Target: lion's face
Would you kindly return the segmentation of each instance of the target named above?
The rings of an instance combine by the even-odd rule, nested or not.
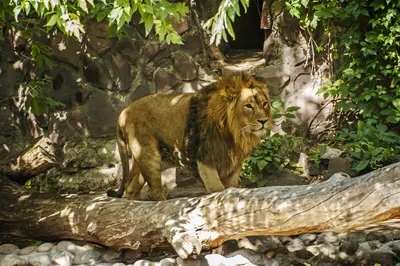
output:
[[[238,129],[238,135],[256,136],[259,139],[263,139],[269,131],[271,124],[271,106],[268,91],[265,85],[259,82],[254,81],[240,91],[240,95],[238,95],[237,100],[231,103],[231,119],[229,119],[231,123],[231,128]]]

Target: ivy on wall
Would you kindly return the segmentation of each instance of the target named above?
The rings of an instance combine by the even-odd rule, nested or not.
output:
[[[343,123],[337,126],[340,130],[337,141],[347,144],[345,152],[356,160],[353,166],[358,172],[376,168],[398,159],[400,152],[400,87],[400,2],[396,0],[374,0],[370,1],[356,0],[347,1],[341,0],[316,1],[300,0],[287,0],[286,6],[291,15],[299,18],[302,27],[308,34],[314,58],[324,54],[333,67],[329,79],[319,92],[326,97],[332,97],[336,103],[337,110],[344,115],[343,121],[356,121],[352,123]],[[320,33],[323,28],[322,37],[313,38]]]

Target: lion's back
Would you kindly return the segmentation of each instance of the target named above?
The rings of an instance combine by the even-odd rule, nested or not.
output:
[[[153,137],[160,141],[165,142],[165,144],[180,143],[183,141],[188,116],[190,99],[194,94],[154,94],[142,98],[129,105],[121,114],[119,118],[119,126],[126,130],[125,134],[130,134],[134,132],[136,138],[149,137]]]

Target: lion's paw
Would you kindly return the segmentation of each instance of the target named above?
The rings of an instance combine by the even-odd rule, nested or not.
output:
[[[189,255],[194,254],[200,254],[202,246],[202,245],[199,239],[194,235],[184,232],[182,233],[177,233],[173,238],[171,243],[173,247],[177,253],[182,259],[186,259]]]

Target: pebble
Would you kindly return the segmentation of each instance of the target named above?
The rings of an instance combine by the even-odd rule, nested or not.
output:
[[[370,232],[366,235],[366,239],[367,241],[378,240],[382,243],[385,243],[387,240],[386,236],[382,233],[378,232],[373,231],[375,232]]]
[[[85,251],[77,253],[74,260],[74,264],[78,264],[95,265],[96,262],[98,262],[102,255],[103,254],[99,251],[94,249],[90,249]]]
[[[0,246],[0,254],[4,254],[5,255],[10,254],[17,250],[18,250],[18,246],[11,244],[4,244]]]
[[[10,256],[5,256],[2,260],[0,264],[2,266],[22,266],[29,265],[29,262],[21,258]]]
[[[20,255],[26,255],[30,254],[36,250],[38,248],[35,246],[28,246],[24,248],[19,250],[17,254]]]
[[[108,249],[104,251],[102,257],[105,262],[109,262],[113,261],[117,259],[121,256],[122,252],[120,251],[116,251],[112,249]]]
[[[162,252],[150,254],[146,254],[146,259],[142,258],[143,254],[134,250],[118,251],[91,245],[79,245],[71,241],[62,241],[58,243],[43,243],[39,247],[33,246],[21,247],[11,244],[0,245],[0,266],[17,266],[21,265],[44,266],[56,265],[65,266],[79,265],[114,266],[228,266],[239,265],[243,266],[264,265],[272,266],[293,265],[302,265],[306,263],[310,265],[322,265],[329,266],[346,264],[357,265],[375,265],[375,264],[400,266],[400,235],[396,230],[393,234],[387,233],[383,234],[378,232],[366,234],[356,233],[340,234],[328,233],[314,234],[310,233],[297,236],[266,237],[260,236],[228,241],[224,243],[218,248],[203,253],[193,258],[183,260],[175,255]],[[273,252],[274,256],[268,256],[269,252]]]
[[[52,243],[45,243],[41,244],[37,249],[37,252],[47,252],[51,250],[55,245]]]
[[[83,248],[79,246],[72,242],[68,241],[62,241],[57,244],[57,250],[62,252],[63,251],[67,251],[73,253],[79,253],[77,252],[82,251]]]
[[[49,256],[45,254],[39,253],[37,253],[29,258],[29,263],[34,266],[47,266],[51,264],[51,260]]]
[[[68,266],[72,265],[72,263],[74,259],[74,255],[71,253],[67,251],[62,251],[62,252],[56,255],[52,260],[54,262],[60,265],[64,266]]]
[[[315,234],[311,234],[307,233],[305,234],[301,234],[299,237],[299,239],[303,241],[305,245],[309,245],[312,242],[316,240],[317,236]]]
[[[164,258],[166,259],[162,259],[158,264],[158,266],[175,266],[176,264],[176,260],[173,258]]]

